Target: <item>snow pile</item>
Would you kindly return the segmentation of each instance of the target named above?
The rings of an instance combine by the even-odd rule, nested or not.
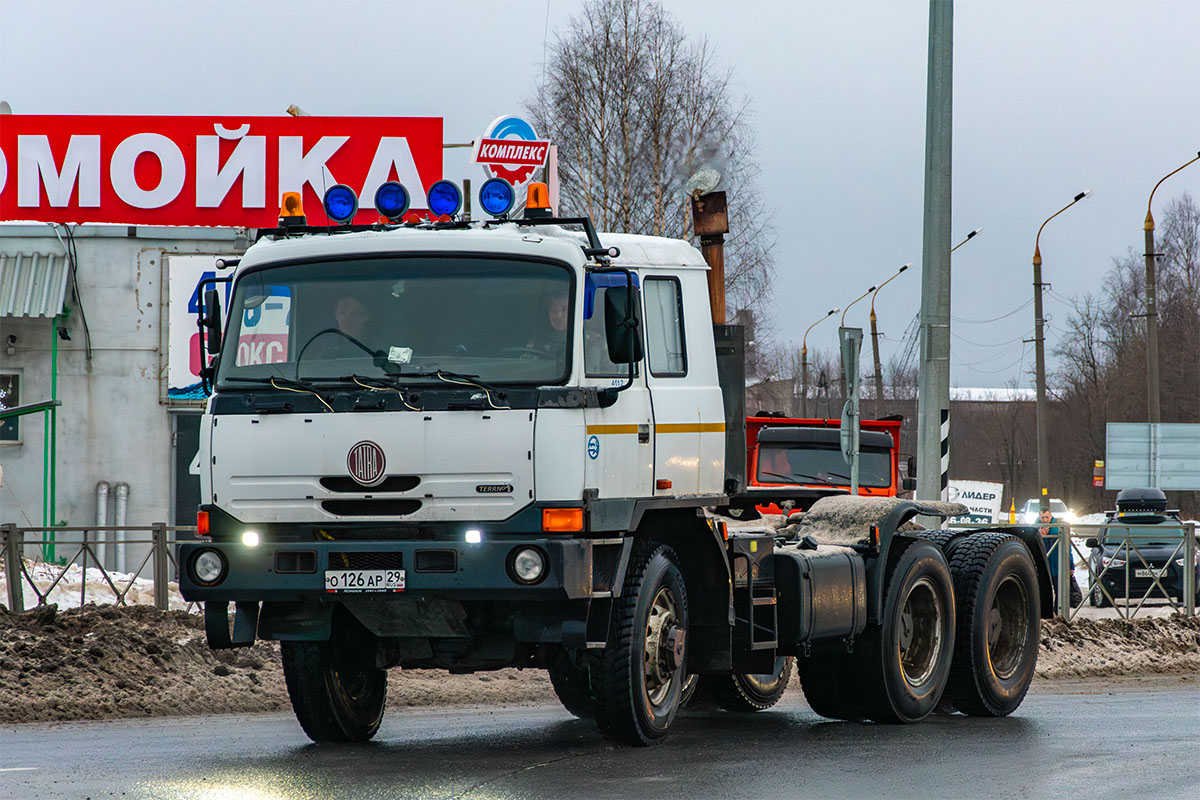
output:
[[[38,596],[29,585],[31,577],[41,595],[49,592],[45,603],[57,605],[61,609],[80,607],[82,598],[87,604],[116,604],[118,595],[113,588],[125,593],[125,603],[132,605],[154,605],[153,581],[133,574],[108,571],[106,581],[104,572],[98,568],[87,568],[86,573],[86,592],[84,588],[85,575],[82,568],[74,563],[67,566],[23,559],[25,571],[23,582],[23,602],[26,611],[38,606]],[[188,610],[188,602],[181,597],[177,583],[171,581],[168,585],[168,601],[170,610]],[[0,603],[7,603],[7,576],[0,565]]]

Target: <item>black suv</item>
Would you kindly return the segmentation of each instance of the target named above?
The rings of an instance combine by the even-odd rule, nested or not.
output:
[[[1168,510],[1165,494],[1159,489],[1123,489],[1116,498],[1117,511],[1106,513],[1105,527],[1096,538],[1088,538],[1086,545],[1092,549],[1089,559],[1093,577],[1090,598],[1092,606],[1109,606],[1114,598],[1140,599],[1153,587],[1149,598],[1168,596],[1183,601],[1184,563],[1186,559],[1185,534],[1178,511]],[[1192,569],[1197,578],[1197,595],[1200,602],[1200,565],[1194,552]]]

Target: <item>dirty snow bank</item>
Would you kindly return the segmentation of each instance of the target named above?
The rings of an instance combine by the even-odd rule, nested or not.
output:
[[[0,723],[283,710],[289,708],[276,643],[263,641],[248,649],[212,652],[205,643],[202,618],[180,611],[161,611],[149,606],[121,607],[91,605],[59,612],[53,605],[18,615],[0,609]],[[1058,621],[1045,621],[1037,675],[1040,680],[1092,676],[1200,673],[1200,619],[1176,616],[1156,619],[1077,621],[1070,626]],[[432,670],[392,670],[389,674],[389,703],[392,707],[539,703],[554,702],[554,695],[544,671],[510,669],[472,675],[454,675]]]
[[[25,570],[23,578],[23,601],[26,611],[38,605],[38,597],[30,585],[30,577],[41,594],[49,592],[46,602],[63,609],[81,606],[81,597],[91,604],[113,604],[117,602],[117,593],[112,589],[125,593],[125,603],[154,605],[153,580],[110,570],[105,580],[105,571],[90,566],[86,571],[86,592],[82,592],[85,575],[80,565],[72,563],[67,567],[23,558]],[[180,594],[177,583],[171,581],[168,585],[169,608],[173,610],[186,610],[188,604]],[[0,602],[7,602],[7,575],[0,564]],[[62,579],[55,583],[62,573]]]

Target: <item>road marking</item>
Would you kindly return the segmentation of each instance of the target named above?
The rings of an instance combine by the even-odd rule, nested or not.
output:
[[[40,768],[32,767],[14,767],[12,768],[0,768],[0,772],[21,771],[34,771]]]

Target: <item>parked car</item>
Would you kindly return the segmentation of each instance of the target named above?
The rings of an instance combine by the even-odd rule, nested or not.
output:
[[[1150,591],[1151,598],[1166,596],[1180,600],[1184,600],[1185,553],[1182,522],[1177,511],[1167,509],[1166,497],[1160,489],[1122,489],[1116,500],[1117,510],[1106,514],[1106,521],[1098,536],[1087,540],[1091,553],[1089,558],[1093,577],[1089,601],[1094,606],[1110,606],[1114,598],[1140,599]],[[1200,587],[1200,559],[1194,553],[1191,567]]]
[[[1022,505],[1017,513],[1017,521],[1021,524],[1028,525],[1037,524],[1040,507],[1038,498],[1030,498]],[[1054,498],[1049,500],[1049,506],[1054,519],[1074,524],[1078,521],[1075,513],[1060,499]]]

